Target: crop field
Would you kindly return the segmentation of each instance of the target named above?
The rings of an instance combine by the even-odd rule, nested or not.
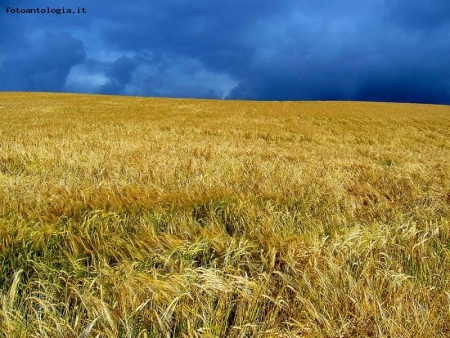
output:
[[[450,337],[450,106],[349,102],[257,102],[173,99],[39,93],[0,93],[0,337],[421,337]]]

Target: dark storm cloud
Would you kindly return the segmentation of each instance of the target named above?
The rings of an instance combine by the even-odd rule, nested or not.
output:
[[[389,0],[336,0],[296,1],[250,0],[246,1],[228,0],[219,1],[193,0],[118,1],[110,0],[107,6],[101,2],[83,3],[88,13],[83,16],[72,16],[66,19],[60,16],[17,18],[15,37],[25,39],[32,44],[25,48],[32,53],[17,54],[11,34],[0,34],[0,41],[11,45],[11,52],[0,46],[0,55],[3,59],[1,75],[8,87],[44,90],[50,88],[71,91],[135,95],[255,99],[260,100],[365,100],[450,103],[450,68],[447,60],[450,53],[450,2],[438,0],[423,1]],[[71,31],[72,37],[60,50],[72,50],[77,40],[86,51],[86,59],[76,53],[61,54],[51,71],[42,56],[48,52],[55,55],[54,45],[48,40],[37,54],[34,39],[28,32],[59,32],[64,21],[64,31]],[[28,63],[41,67],[43,73],[30,74]],[[67,0],[64,5],[75,7],[81,4]],[[18,76],[12,76],[12,67],[19,68]],[[33,78],[42,78],[40,86]],[[41,0],[35,0],[33,6],[41,4]]]
[[[17,20],[13,20],[13,17],[5,17],[0,19],[0,58],[3,54],[8,55],[13,51],[26,46],[26,39],[24,38],[22,28]]]
[[[369,25],[355,30],[342,27],[332,32],[328,27],[324,31],[312,32],[310,38],[297,38],[295,45],[303,47],[296,49],[286,44],[281,48],[263,50],[255,54],[247,81],[244,81],[230,93],[230,98],[250,98],[258,100],[269,98],[275,100],[364,100],[439,103],[450,103],[450,66],[447,56],[450,52],[450,45],[445,43],[446,37],[427,35],[416,36],[407,31],[394,27]]]
[[[259,100],[367,100],[435,103],[450,103],[450,69],[447,55],[450,55],[449,30],[442,31],[446,21],[442,19],[440,31],[427,26],[421,31],[419,25],[413,30],[401,20],[393,21],[386,20],[396,14],[393,6],[379,7],[378,15],[371,13],[370,3],[361,4],[356,14],[352,7],[350,19],[348,12],[341,7],[331,5],[316,12],[321,12],[320,16],[308,16],[308,10],[298,11],[298,19],[286,24],[284,40],[280,34],[255,50],[246,79],[233,89],[229,98],[249,98]]]
[[[409,1],[407,0],[395,0],[387,3],[387,11],[388,19],[410,29],[415,29],[421,31],[425,31],[442,28],[444,26],[450,24],[450,2],[446,0]]]
[[[115,61],[107,72],[106,75],[109,80],[106,84],[101,87],[100,92],[106,94],[123,94],[124,89],[127,84],[131,81],[132,77],[131,73],[136,69],[137,65],[134,61],[124,55]]]
[[[251,42],[252,26],[256,23],[276,17],[282,18],[290,6],[291,1],[285,1],[275,4],[271,1],[261,0],[240,1],[232,0],[217,1],[192,0],[188,1],[153,1],[140,7],[123,8],[128,16],[117,12],[105,13],[105,19],[113,17],[112,24],[105,26],[105,38],[109,45],[122,50],[139,50],[146,49],[158,54],[187,57],[198,59],[209,68],[232,71],[240,71],[247,65],[253,46]]]
[[[27,49],[9,56],[2,63],[0,67],[0,77],[2,81],[0,84],[0,89],[5,90],[30,91],[60,91],[63,86],[72,66],[83,61],[85,54],[84,48],[82,42],[68,34],[52,34],[48,33],[41,37],[37,38],[33,43],[29,44]]]

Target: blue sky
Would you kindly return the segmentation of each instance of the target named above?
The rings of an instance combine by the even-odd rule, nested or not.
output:
[[[0,90],[97,93],[123,95],[261,100],[350,100],[437,103],[450,104],[450,0],[313,0],[152,0],[110,0],[106,1],[68,0],[0,0]],[[14,9],[41,8],[85,8],[87,14],[28,14],[6,13],[8,7]]]

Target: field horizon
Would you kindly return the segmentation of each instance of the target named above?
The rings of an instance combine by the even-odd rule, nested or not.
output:
[[[338,101],[246,101],[158,98],[80,94],[0,92],[0,337],[402,337],[447,337],[450,331],[450,105]]]

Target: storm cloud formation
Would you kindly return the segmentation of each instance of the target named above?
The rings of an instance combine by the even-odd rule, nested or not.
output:
[[[5,90],[30,91],[59,91],[63,86],[72,66],[83,61],[85,54],[84,46],[81,41],[68,34],[58,34],[46,33],[43,37],[39,37],[27,46],[27,50],[18,52],[11,55],[4,59],[0,67],[0,89]]]
[[[64,7],[85,7],[87,13],[69,16],[44,14],[0,14],[0,90],[15,90],[65,91],[130,95],[266,100],[357,100],[436,103],[450,104],[450,2],[439,0],[420,1],[416,0],[341,0],[293,1],[251,0],[247,1],[227,0],[216,2],[201,0],[129,1],[87,2],[83,3],[67,0]],[[59,1],[23,1],[20,6],[61,6]]]

